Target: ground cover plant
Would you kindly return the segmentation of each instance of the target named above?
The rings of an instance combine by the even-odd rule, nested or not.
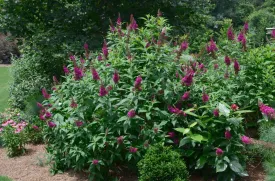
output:
[[[45,100],[42,104],[37,104],[40,108],[39,118],[46,123],[46,135],[47,151],[52,157],[52,170],[55,174],[59,170],[71,168],[78,170],[85,170],[90,173],[90,179],[100,180],[111,176],[109,172],[117,173],[117,165],[136,164],[151,144],[161,142],[181,148],[189,169],[209,169],[218,174],[218,180],[227,180],[234,179],[238,176],[246,176],[245,167],[245,155],[246,145],[250,143],[250,138],[245,136],[243,114],[251,111],[245,110],[243,98],[240,94],[242,89],[242,83],[245,79],[245,72],[238,60],[243,51],[247,50],[246,44],[235,40],[228,34],[228,43],[240,52],[236,55],[224,56],[225,51],[220,51],[213,38],[209,37],[209,43],[204,45],[204,50],[196,57],[188,55],[188,39],[180,40],[169,35],[172,28],[163,17],[146,16],[144,26],[140,28],[132,14],[128,26],[118,18],[117,22],[110,25],[110,31],[102,47],[102,52],[90,54],[88,43],[84,45],[85,53],[81,56],[70,56],[69,64],[64,66],[65,80],[61,83],[54,77],[53,93],[42,88],[42,92]]]

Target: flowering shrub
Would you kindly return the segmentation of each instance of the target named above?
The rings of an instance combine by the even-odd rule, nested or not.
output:
[[[154,145],[148,149],[142,160],[138,162],[139,174],[140,172],[139,180],[142,181],[149,181],[153,180],[164,181],[187,181],[188,179],[188,172],[186,166],[179,153],[173,150],[172,151],[172,147],[166,147],[162,145],[158,144],[159,145]]]
[[[0,122],[0,136],[3,142],[4,147],[6,147],[7,151],[7,155],[11,157],[19,155],[24,153],[26,151],[25,150],[24,146],[27,140],[26,137],[24,130],[28,123],[22,120],[17,119],[20,115],[20,113],[16,111],[15,112],[11,112],[11,115],[6,115],[8,116],[1,115]],[[16,119],[12,119],[13,118],[14,118]]]
[[[39,119],[39,122],[33,121],[25,121],[25,115],[24,115],[17,109],[7,109],[4,113],[0,115],[0,138],[3,143],[3,146],[6,147],[7,151],[7,155],[11,157],[13,156],[17,156],[23,154],[25,151],[25,147],[24,147],[27,142],[36,143],[41,143],[43,135],[42,127],[43,123]]]
[[[183,148],[183,154],[189,158],[190,164],[193,168],[200,169],[206,167],[214,168],[218,174],[218,181],[228,181],[236,178],[236,175],[243,176],[247,176],[245,169],[245,164],[246,156],[243,154],[245,150],[245,145],[250,144],[251,142],[250,138],[244,135],[244,129],[241,114],[250,111],[242,110],[237,110],[235,103],[231,107],[225,104],[219,103],[212,113],[208,107],[203,106],[192,110],[192,113],[198,118],[190,122],[188,127],[182,128],[176,128],[175,130],[183,134],[184,137],[179,141],[179,146]],[[200,117],[199,114],[203,114]]]
[[[165,18],[148,16],[144,18],[146,26],[140,28],[132,14],[128,26],[124,28],[125,24],[120,21],[115,26],[111,24],[109,33],[102,47],[102,52],[94,54],[89,53],[88,44],[84,45],[85,57],[70,56],[70,63],[63,67],[65,74],[65,80],[61,85],[55,81],[52,94],[42,88],[42,93],[45,99],[44,104],[37,104],[40,108],[39,118],[45,123],[47,150],[53,159],[53,172],[69,168],[80,170],[85,169],[90,171],[90,179],[100,180],[106,179],[109,175],[110,170],[116,171],[117,166],[130,163],[135,164],[145,152],[150,145],[157,142],[183,146],[182,136],[174,132],[174,128],[189,128],[187,139],[188,153],[202,162],[197,168],[203,168],[206,160],[210,160],[212,167],[216,168],[218,172],[227,173],[227,166],[232,162],[237,166],[230,169],[242,176],[246,175],[243,168],[238,162],[244,160],[243,156],[244,146],[241,141],[244,131],[240,114],[246,112],[238,109],[242,102],[242,97],[238,95],[239,83],[243,74],[242,66],[233,55],[225,60],[225,55],[221,55],[213,37],[205,46],[205,50],[198,57],[188,56],[188,41],[179,42],[169,35],[171,28],[167,23]],[[225,155],[227,159],[223,161],[211,156],[204,156],[211,154],[217,150],[217,155]],[[225,104],[217,104],[221,102],[235,103],[230,111]],[[229,141],[233,147],[224,148]],[[207,146],[206,150],[202,149],[202,145]],[[243,143],[248,143],[244,136]],[[231,178],[236,176],[230,172]],[[219,149],[211,145],[216,145]]]

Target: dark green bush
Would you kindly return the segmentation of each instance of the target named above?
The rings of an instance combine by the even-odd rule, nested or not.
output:
[[[140,174],[139,179],[141,181],[187,181],[188,179],[188,172],[184,161],[180,154],[172,149],[172,147],[164,146],[160,144],[156,144],[158,145],[152,146],[147,150],[147,151],[144,157],[138,164],[139,174]]]

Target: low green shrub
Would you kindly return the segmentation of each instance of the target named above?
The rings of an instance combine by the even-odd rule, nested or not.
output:
[[[144,158],[138,162],[139,175],[139,180],[142,181],[177,181],[187,181],[189,176],[185,163],[183,159],[179,153],[173,150],[171,146],[170,147],[159,144],[160,145],[154,145],[149,148],[144,156]]]

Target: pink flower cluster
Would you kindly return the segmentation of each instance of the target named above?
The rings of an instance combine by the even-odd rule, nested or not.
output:
[[[7,122],[2,123],[2,127],[10,126],[14,128],[15,128],[15,133],[20,133],[28,124],[27,122],[23,121],[19,122],[21,123],[16,123],[16,122],[10,119],[10,120],[5,121]],[[3,127],[2,130],[3,132]]]
[[[266,105],[262,103],[259,103],[259,107],[261,112],[263,112],[261,113],[265,115],[270,119],[275,120],[275,110],[273,108]]]
[[[176,107],[168,106],[168,109],[170,113],[183,116],[187,116],[185,112]]]
[[[213,53],[217,51],[218,51],[218,49],[216,45],[216,44],[212,38],[211,39],[209,43],[208,45],[207,43],[206,49],[208,53]]]

